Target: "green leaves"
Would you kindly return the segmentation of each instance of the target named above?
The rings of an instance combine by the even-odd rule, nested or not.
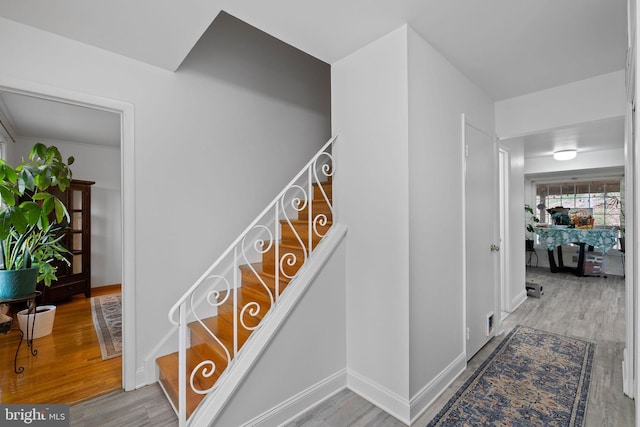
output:
[[[29,156],[32,160],[35,156],[37,156],[42,159],[46,158],[47,151],[47,147],[43,144],[41,143],[37,143],[31,148]]]
[[[33,225],[37,224],[37,223],[40,218],[42,214],[42,210],[41,206],[37,203],[32,201],[26,201],[22,203],[19,206],[22,211],[26,220],[29,225]]]
[[[5,210],[0,211],[0,240],[6,240],[10,233],[12,228],[11,219],[11,212],[7,209],[3,209]]]
[[[0,197],[5,205],[10,206],[14,206],[16,202],[16,193],[13,187],[7,185],[2,183],[0,186]]]
[[[60,243],[70,219],[67,209],[55,194],[58,190],[63,192],[70,186],[72,175],[69,166],[76,160],[70,156],[65,163],[57,147],[36,143],[30,151],[28,161],[23,160],[21,164],[14,168],[0,158],[0,198],[2,202],[0,209],[0,269],[13,269],[28,268],[31,264],[39,266],[39,280],[43,280],[48,287],[55,278],[56,268],[49,263],[55,260],[68,262],[65,256],[70,252]]]
[[[18,185],[19,193],[24,194],[25,189],[34,192],[35,188],[35,183],[33,175],[30,170],[25,168],[25,169],[20,170]]]

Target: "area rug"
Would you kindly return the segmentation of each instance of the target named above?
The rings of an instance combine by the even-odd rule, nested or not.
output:
[[[585,417],[595,344],[522,326],[516,326],[450,400],[428,426],[484,426],[489,425],[512,426],[583,426]]]
[[[110,294],[91,298],[92,313],[94,325],[99,341],[103,360],[110,359],[121,355],[122,351],[122,345],[121,294]]]

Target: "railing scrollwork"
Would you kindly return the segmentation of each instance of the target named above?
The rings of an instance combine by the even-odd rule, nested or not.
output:
[[[301,265],[312,255],[314,248],[325,236],[332,222],[333,214],[332,198],[325,188],[326,183],[331,180],[334,172],[334,161],[331,151],[336,137],[332,137],[280,193],[173,306],[169,313],[169,321],[178,326],[179,340],[179,387],[177,408],[180,424],[187,425],[185,383],[195,394],[204,395],[215,391],[220,384],[215,380],[234,364],[234,360],[243,344],[253,332],[259,329],[266,313],[276,305],[284,289],[296,276]],[[187,351],[198,352],[197,346],[190,349],[190,323],[198,325],[206,336],[206,343],[198,342],[198,346],[206,345],[196,366],[187,374]],[[210,323],[211,316],[217,316],[217,323]],[[220,356],[207,356],[209,351]],[[223,319],[228,330],[221,326]]]

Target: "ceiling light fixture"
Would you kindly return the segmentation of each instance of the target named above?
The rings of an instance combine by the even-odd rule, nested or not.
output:
[[[577,150],[573,149],[569,149],[571,150],[567,150],[555,151],[553,154],[555,160],[569,160],[575,158],[577,154]]]

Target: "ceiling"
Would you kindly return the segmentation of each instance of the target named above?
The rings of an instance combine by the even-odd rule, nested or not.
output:
[[[525,158],[550,157],[554,151],[573,149],[578,149],[580,153],[595,151],[623,148],[624,144],[624,117],[616,117],[609,119],[601,120],[564,128],[551,130],[530,135],[524,137],[524,144]]]
[[[120,116],[110,112],[10,92],[0,91],[0,119],[10,133],[7,139],[23,137],[23,138],[44,139],[116,147],[120,146],[121,133]]]
[[[221,9],[326,62],[332,63],[405,23],[426,39],[468,77],[497,100],[503,99],[623,69],[626,51],[626,0],[483,0],[328,0],[318,1],[282,0],[113,0],[100,2],[81,0],[0,0],[0,16],[174,71],[175,71]]]
[[[483,0],[327,0],[314,2],[295,0],[147,0],[113,0],[100,2],[81,0],[0,0],[0,16],[173,71],[177,69],[221,9],[274,36],[328,63],[332,63],[405,23],[429,42],[470,79],[496,100],[508,98],[623,69],[626,55],[626,0]],[[572,134],[582,143],[593,139],[587,136],[587,131],[603,132],[600,127],[549,132],[530,139],[541,146],[529,152],[540,150],[553,139]],[[14,125],[22,133],[39,128],[20,112],[14,112],[14,102],[22,105],[31,102],[4,94],[2,98],[14,119],[21,122]],[[619,136],[621,130],[609,123],[607,128]]]

